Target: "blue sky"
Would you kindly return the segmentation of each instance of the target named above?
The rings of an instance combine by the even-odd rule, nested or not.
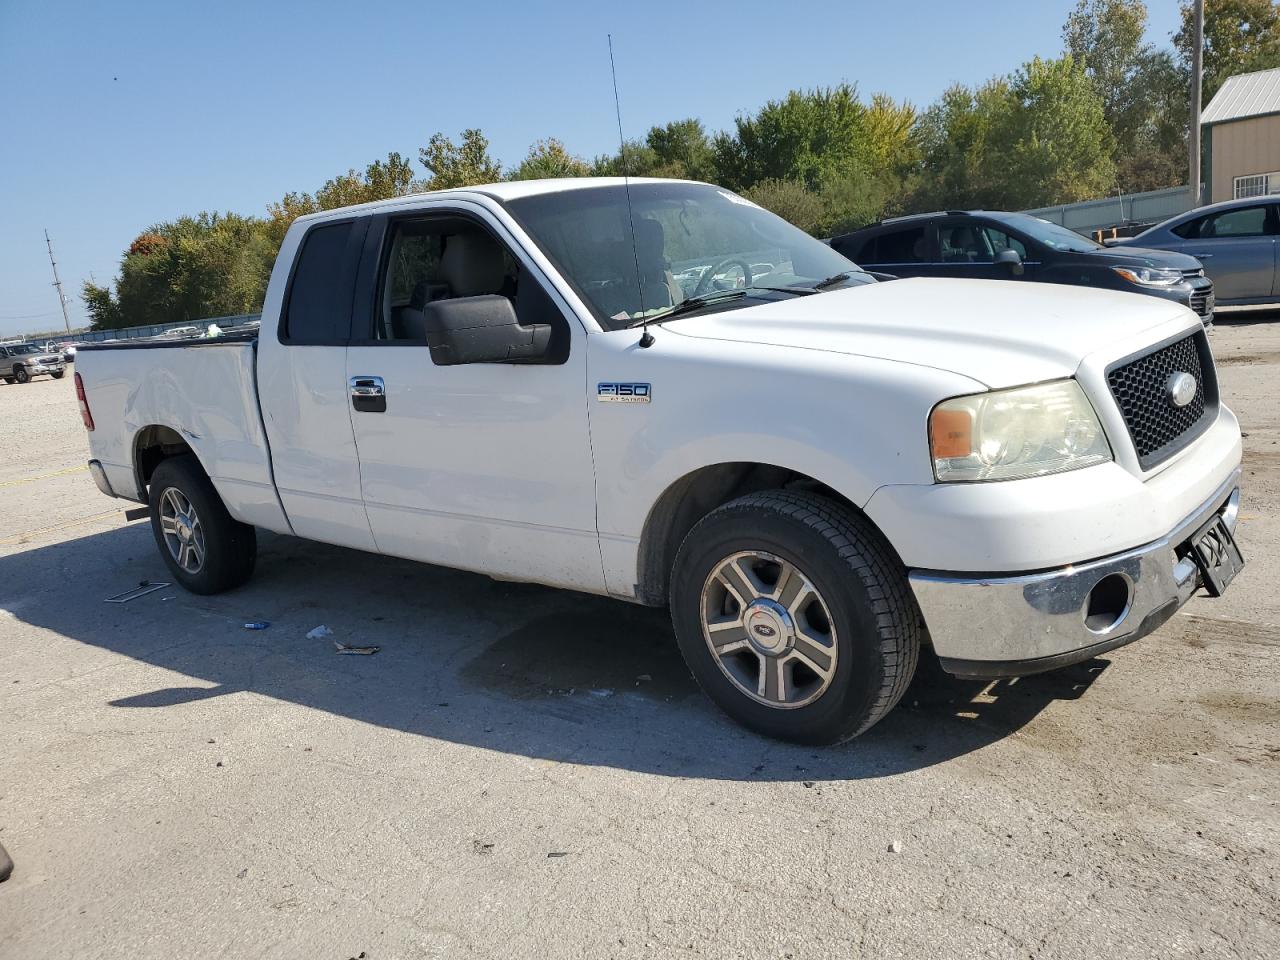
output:
[[[330,177],[396,150],[413,157],[433,132],[481,126],[501,162],[515,164],[534,140],[553,135],[587,158],[617,148],[605,34],[613,33],[626,133],[638,137],[653,124],[694,115],[715,131],[787,90],[851,81],[866,95],[879,90],[926,107],[945,87],[1008,72],[1034,55],[1053,56],[1061,50],[1060,29],[1074,0],[1012,4],[805,2],[559,2],[345,3],[219,0],[116,3],[0,0],[0,335],[61,325],[42,233],[48,227],[72,302],[72,325],[86,321],[78,295],[83,278],[111,279],[132,237],[154,222],[208,209],[263,214],[268,203],[291,190],[313,190]],[[1175,0],[1151,0],[1150,40],[1165,45],[1178,20]]]

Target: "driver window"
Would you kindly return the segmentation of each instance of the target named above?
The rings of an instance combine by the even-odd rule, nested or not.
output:
[[[1023,260],[1027,259],[1027,251],[1025,246],[1020,240],[992,227],[984,227],[984,232],[994,254],[998,254],[1007,249],[1013,249]]]
[[[548,362],[561,363],[568,357],[570,333],[567,320],[538,280],[530,274],[501,242],[479,224],[462,216],[440,216],[393,221],[382,271],[378,307],[375,313],[375,339],[425,346],[427,338],[426,307],[434,301],[499,294],[511,300],[520,324],[551,324],[552,331]]]
[[[939,229],[941,260],[947,263],[989,263],[993,261],[994,255],[986,233],[971,223],[942,224]]]

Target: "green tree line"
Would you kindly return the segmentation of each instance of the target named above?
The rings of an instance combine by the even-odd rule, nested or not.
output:
[[[273,262],[289,224],[300,215],[357,203],[499,180],[627,175],[707,180],[728,186],[815,235],[831,235],[889,215],[948,207],[1022,209],[1184,184],[1186,178],[1191,4],[1182,2],[1182,25],[1168,50],[1143,42],[1148,12],[1142,0],[1079,0],[1062,29],[1063,51],[1056,59],[1034,58],[1015,71],[974,86],[954,85],[924,110],[880,92],[865,100],[852,84],[790,92],[735,120],[732,130],[710,132],[699,119],[687,118],[651,128],[644,137],[626,142],[618,152],[586,160],[553,136],[536,142],[520,162],[507,169],[493,157],[481,129],[465,129],[457,140],[438,132],[418,152],[417,162],[398,153],[333,178],[312,193],[289,193],[259,217],[208,212],[154,225],[137,237],[125,253],[114,286],[83,284],[83,299],[95,327],[108,328],[259,311]],[[1272,0],[1205,0],[1205,102],[1229,75],[1280,65],[1280,5]]]

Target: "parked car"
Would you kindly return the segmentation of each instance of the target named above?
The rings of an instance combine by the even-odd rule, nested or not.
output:
[[[149,504],[153,536],[174,580],[195,593],[217,593],[245,582],[255,566],[255,527],[385,554],[670,608],[681,652],[704,690],[731,716],[766,735],[831,743],[867,730],[900,700],[922,654],[957,676],[1018,676],[1081,661],[1150,634],[1199,588],[1219,595],[1244,563],[1232,538],[1239,502],[1241,443],[1238,420],[1220,400],[1207,338],[1197,315],[1173,302],[1081,287],[927,279],[878,283],[828,246],[724,189],[682,181],[600,179],[514,182],[418,195],[300,217],[289,227],[266,290],[261,336],[84,346],[75,375],[95,481],[103,493]],[[668,265],[698,258],[704,264],[697,296],[685,296]]]
[[[74,362],[76,353],[78,348],[81,344],[78,342],[64,342],[54,346],[56,347],[49,352],[60,352],[65,362],[70,363]]]
[[[1217,301],[1220,305],[1263,305],[1280,303],[1280,281],[1277,277],[1276,260],[1280,253],[1276,243],[1280,236],[1280,196],[1233,200],[1197,208],[1167,220],[1133,237],[1112,241],[1111,249],[1129,249],[1131,245],[1178,252],[1192,256],[1202,263],[1206,275],[1214,282]]]
[[[0,346],[0,375],[6,383],[27,383],[33,376],[47,375],[60,380],[65,374],[65,362],[60,354],[47,353],[35,344],[24,343],[14,345]]]
[[[1200,262],[1182,253],[1132,248],[1109,248],[1059,225],[1025,214],[988,211],[948,211],[893,218],[830,240],[831,246],[867,270],[904,277],[926,276],[1031,281],[1086,286],[1151,295],[1189,306],[1207,325],[1213,322],[1214,283],[1204,275]]]

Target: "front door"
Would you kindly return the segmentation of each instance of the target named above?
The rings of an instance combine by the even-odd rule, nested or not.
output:
[[[584,329],[544,284],[533,265],[519,254],[502,225],[485,209],[470,204],[432,207],[373,226],[365,269],[373,273],[365,339],[354,339],[347,355],[347,376],[353,388],[352,412],[365,506],[379,552],[443,565],[599,592],[605,591],[595,523],[594,476],[587,419]],[[552,346],[546,362],[437,365],[426,341],[424,306],[435,300],[496,295],[511,298],[521,324],[552,323]],[[370,391],[381,390],[383,402],[367,399]]]
[[[975,219],[967,218],[941,221],[938,225],[938,254],[933,275],[946,277],[1001,280],[1031,279],[1035,264],[1028,264],[1028,250],[1021,240],[994,226]],[[1013,263],[997,262],[997,257],[1006,249],[1016,252],[1023,270],[1017,271]]]
[[[1219,302],[1234,300],[1254,300],[1271,297],[1275,288],[1276,260],[1276,204],[1261,203],[1255,206],[1237,207],[1209,214],[1188,226],[1188,237],[1180,248],[1201,261],[1206,273],[1214,282],[1215,299]]]

